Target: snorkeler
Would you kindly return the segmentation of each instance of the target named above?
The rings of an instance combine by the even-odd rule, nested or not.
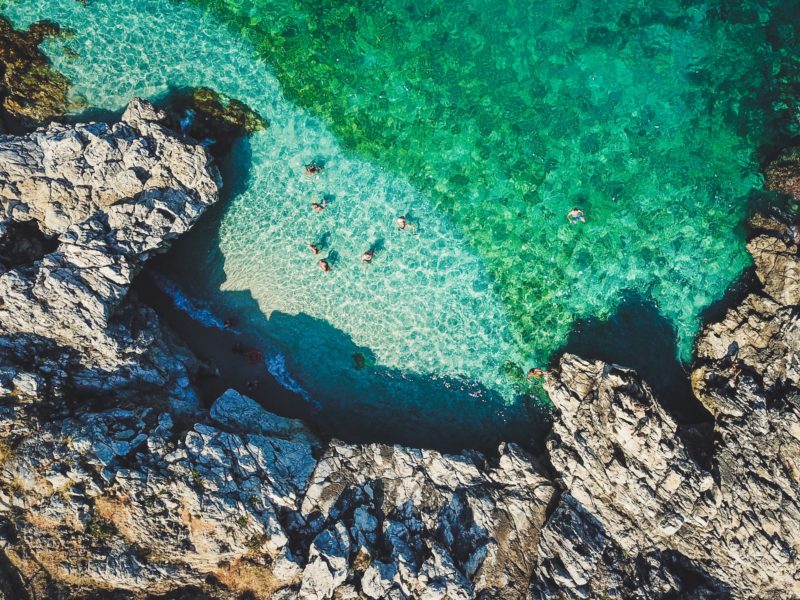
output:
[[[545,371],[539,368],[533,368],[528,371],[527,376],[527,380],[529,381],[533,379],[540,380],[544,379],[546,375]]]
[[[308,242],[307,247],[310,251],[311,251],[313,255],[317,255],[320,253],[320,249],[315,245]]]
[[[185,134],[187,132],[194,122],[196,115],[195,111],[191,108],[187,108],[184,113],[180,121],[179,125],[181,133]]]
[[[580,222],[585,224],[586,222],[583,210],[578,208],[574,208],[567,213],[566,217],[570,224],[576,224]]]
[[[321,166],[316,164],[312,162],[306,165],[305,169],[307,175],[318,175],[322,173],[323,169]]]
[[[331,265],[324,259],[320,259],[319,263],[318,264],[321,270],[325,272],[331,271],[332,269]]]
[[[364,262],[371,262],[374,256],[375,252],[374,248],[370,248],[370,249],[363,253],[361,257],[361,261]]]
[[[312,202],[311,205],[312,209],[316,212],[320,212],[324,210],[326,206],[326,203],[324,199],[323,199],[321,203],[316,202]]]

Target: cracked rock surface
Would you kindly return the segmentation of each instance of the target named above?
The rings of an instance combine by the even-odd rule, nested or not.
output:
[[[156,314],[127,295],[132,279],[148,259],[193,225],[218,194],[218,174],[202,146],[164,127],[162,114],[146,102],[134,100],[118,124],[53,125],[22,137],[0,137],[0,598],[242,598],[311,599],[800,598],[800,404],[798,360],[798,246],[795,226],[773,217],[755,217],[749,246],[760,286],[700,334],[691,382],[699,406],[713,417],[713,431],[699,431],[678,423],[635,371],[566,354],[544,384],[557,411],[545,455],[536,458],[513,444],[502,444],[494,457],[467,450],[458,455],[382,444],[353,444],[320,438],[302,422],[274,415],[233,389],[223,393],[206,412],[198,407],[193,380],[198,360],[159,324]]]
[[[748,244],[763,290],[749,294],[739,305],[730,308],[722,321],[706,326],[697,343],[698,361],[691,378],[696,397],[714,417],[711,465],[697,464],[676,423],[634,372],[617,366],[566,355],[546,387],[559,412],[547,452],[567,491],[543,533],[552,557],[539,548],[544,577],[533,583],[534,595],[541,597],[591,597],[599,582],[627,597],[658,597],[656,590],[647,590],[650,571],[626,576],[618,572],[620,562],[634,564],[655,554],[671,556],[665,590],[676,589],[682,593],[708,596],[800,598],[800,469],[800,402],[796,275],[800,262],[792,227],[774,218],[756,217],[751,224],[755,235]],[[574,543],[559,547],[558,539],[550,540],[550,530],[557,521]],[[570,549],[583,541],[591,541],[584,554]],[[693,587],[702,573],[700,588]]]

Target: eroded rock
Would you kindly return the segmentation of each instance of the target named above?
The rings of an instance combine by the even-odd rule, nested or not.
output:
[[[186,368],[194,359],[162,336],[152,310],[124,301],[131,282],[148,258],[167,249],[173,239],[188,230],[217,198],[218,174],[202,146],[177,136],[158,122],[164,115],[142,100],[133,101],[118,124],[95,123],[74,125],[54,124],[21,137],[0,137],[0,232],[6,233],[21,225],[32,223],[56,246],[43,256],[32,255],[30,264],[9,264],[10,269],[0,276],[0,333],[8,353],[15,357],[28,356],[34,341],[47,350],[54,363],[49,374],[69,373],[73,385],[106,393],[112,389],[147,385],[174,390],[191,405],[192,401]],[[183,386],[165,386],[166,381],[184,382]]]
[[[566,354],[545,384],[558,411],[547,451],[552,470],[514,444],[501,445],[495,458],[468,451],[458,455],[394,446],[323,441],[301,422],[271,414],[251,399],[229,389],[205,412],[192,405],[194,357],[160,326],[154,312],[127,297],[131,281],[144,262],[189,228],[217,197],[217,176],[204,147],[163,127],[164,112],[135,100],[117,125],[54,125],[24,137],[0,137],[0,295],[0,512],[1,572],[21,575],[0,591],[14,594],[22,584],[40,597],[77,597],[100,589],[139,599],[156,592],[218,599],[245,592],[257,598],[359,599],[584,598],[800,598],[797,563],[800,546],[800,414],[797,228],[775,218],[755,218],[749,247],[762,286],[701,334],[691,386],[715,419],[707,457],[692,446],[699,436],[680,426],[635,371]],[[15,255],[6,246],[20,226],[34,226],[55,248],[31,245]]]
[[[776,191],[800,199],[800,149],[793,149],[786,152],[780,157],[768,165],[765,170],[765,189]]]
[[[797,466],[800,455],[800,386],[798,380],[797,284],[794,275],[798,267],[797,245],[783,241],[793,237],[793,226],[774,219],[754,219],[755,238],[747,245],[754,257],[756,273],[765,286],[730,309],[722,321],[708,326],[698,341],[698,363],[691,379],[696,396],[715,417],[712,466],[708,470],[694,461],[674,422],[636,373],[617,366],[565,356],[545,386],[559,411],[547,450],[568,491],[543,532],[539,551],[541,575],[533,586],[539,597],[556,597],[560,588],[568,597],[591,597],[591,592],[605,586],[621,589],[626,576],[640,583],[638,591],[624,591],[622,597],[655,597],[660,593],[676,593],[700,575],[704,584],[691,593],[714,597],[800,597],[800,575],[795,566],[800,550],[800,478]],[[637,567],[646,558],[660,568],[644,576]],[[608,553],[617,557],[609,564]],[[656,581],[659,589],[648,588]]]

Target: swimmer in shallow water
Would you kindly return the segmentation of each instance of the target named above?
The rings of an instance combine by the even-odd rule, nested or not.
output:
[[[411,229],[411,230],[415,229],[415,225],[414,225],[408,221],[405,215],[402,215],[397,218],[395,222],[399,230]]]
[[[568,221],[572,224],[576,224],[580,222],[585,224],[586,222],[583,210],[578,208],[574,208],[568,212],[566,216]]]
[[[312,209],[316,212],[320,212],[324,210],[326,206],[326,203],[324,199],[321,203],[316,202],[312,202],[311,205]]]
[[[325,259],[321,259],[318,264],[321,270],[325,272],[331,271],[332,269],[331,265]]]
[[[311,251],[313,255],[317,255],[320,253],[320,249],[314,244],[308,243],[307,248]]]
[[[374,256],[375,252],[374,248],[370,248],[370,249],[363,253],[361,257],[361,261],[364,262],[371,262]]]
[[[306,165],[305,169],[307,175],[318,175],[323,172],[323,168],[319,165],[312,162]]]

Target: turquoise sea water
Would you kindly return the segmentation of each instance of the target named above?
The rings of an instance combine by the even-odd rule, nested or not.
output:
[[[172,275],[183,289],[221,314],[236,314],[240,328],[263,335],[275,372],[293,379],[341,429],[374,418],[414,427],[407,418],[489,437],[522,437],[538,418],[519,374],[531,366],[545,365],[580,320],[613,316],[622,298],[632,294],[652,303],[675,331],[679,356],[688,359],[701,311],[720,296],[748,264],[740,227],[751,194],[761,186],[756,151],[778,118],[795,108],[782,101],[780,86],[795,81],[798,54],[793,39],[797,2],[582,1],[344,2],[89,0],[87,9],[73,0],[19,0],[2,9],[19,25],[47,17],[74,29],[75,38],[47,47],[55,65],[74,82],[73,97],[88,106],[118,111],[133,94],[159,99],[180,87],[206,85],[245,102],[271,121],[270,128],[237,145],[226,164],[229,202],[173,256]],[[334,270],[323,274],[305,244],[321,245]],[[564,214],[575,205],[585,209],[587,224],[569,226]],[[315,160],[326,165],[321,176],[307,177],[303,166]],[[404,213],[417,228],[399,232],[393,220]],[[377,249],[373,264],[362,265],[358,257],[371,246]],[[309,205],[324,200],[327,208],[317,214]]]

